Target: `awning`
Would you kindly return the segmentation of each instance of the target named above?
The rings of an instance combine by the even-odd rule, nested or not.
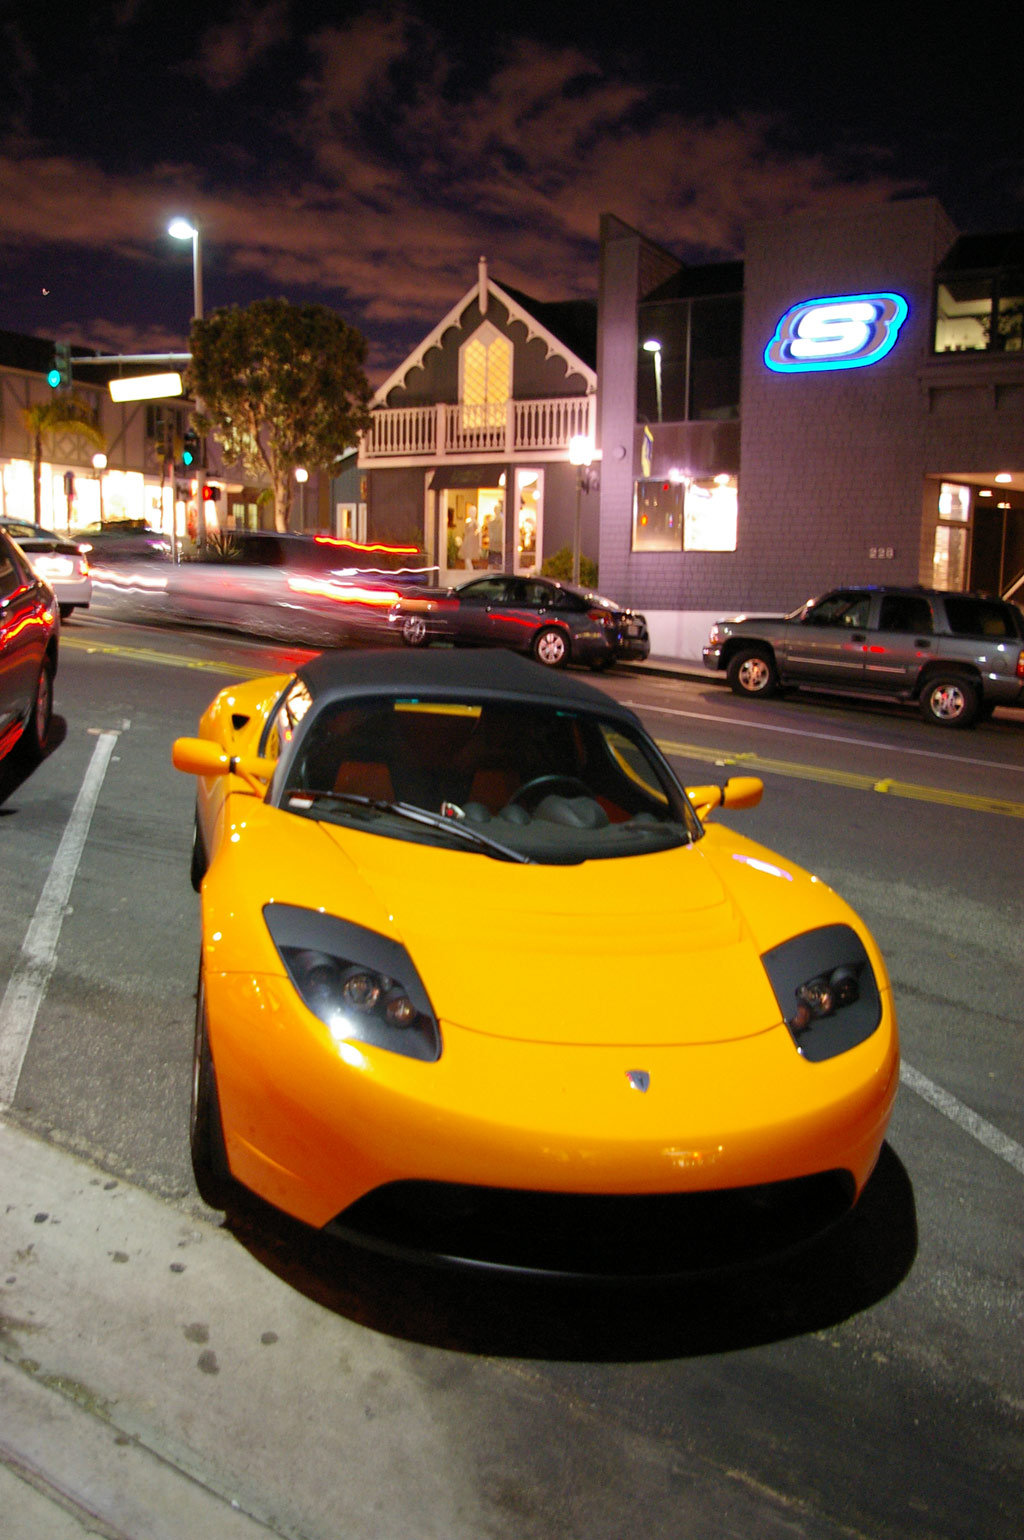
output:
[[[507,466],[503,464],[487,464],[483,465],[454,465],[437,467],[433,472],[428,487],[434,491],[452,488],[493,488],[499,486],[501,477],[507,473]]]

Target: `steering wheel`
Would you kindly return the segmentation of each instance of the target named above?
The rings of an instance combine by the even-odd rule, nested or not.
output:
[[[527,811],[531,811],[546,795],[553,794],[569,796],[584,796],[593,800],[591,789],[579,779],[571,776],[558,774],[545,774],[533,778],[518,789],[508,801],[507,806],[519,806],[529,799]]]

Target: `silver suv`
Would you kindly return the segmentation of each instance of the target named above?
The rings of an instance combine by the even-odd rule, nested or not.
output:
[[[997,705],[1024,705],[1024,614],[1014,605],[994,598],[922,589],[866,586],[835,589],[784,617],[741,616],[716,622],[702,655],[709,669],[726,669],[730,687],[740,696],[767,697],[786,687],[798,686],[917,702],[925,721],[948,727],[967,727],[990,715]]]

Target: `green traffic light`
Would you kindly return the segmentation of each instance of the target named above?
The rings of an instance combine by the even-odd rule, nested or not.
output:
[[[56,389],[62,382],[62,378],[61,371],[56,368],[52,368],[48,373],[47,378],[47,382],[50,387]]]

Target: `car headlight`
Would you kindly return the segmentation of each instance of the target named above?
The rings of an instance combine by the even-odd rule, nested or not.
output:
[[[388,937],[334,916],[290,905],[275,903],[264,906],[263,917],[290,979],[308,1009],[322,1021],[339,1041],[357,1041],[431,1063],[441,1057],[441,1039],[438,1024],[422,981],[406,949]]]
[[[814,1063],[837,1056],[867,1039],[877,1028],[881,1019],[881,999],[874,973],[861,939],[849,925],[833,924],[804,933],[763,954],[761,959],[781,1010],[799,1053]]]

